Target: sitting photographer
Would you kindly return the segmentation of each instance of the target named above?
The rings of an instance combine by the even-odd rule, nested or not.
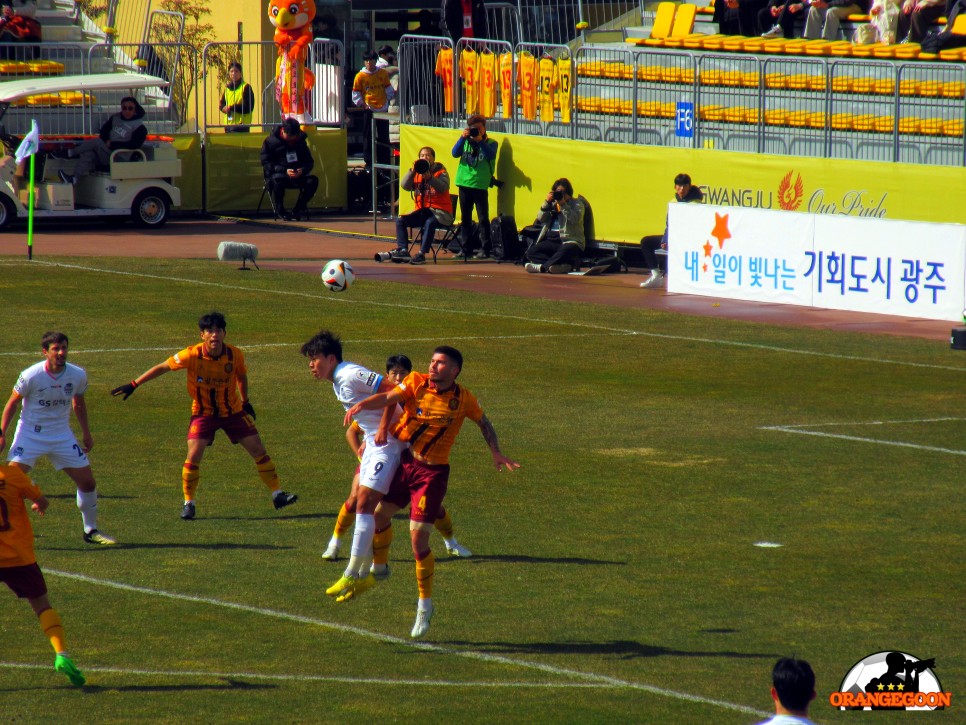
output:
[[[419,158],[402,178],[401,185],[404,190],[412,192],[416,207],[415,211],[398,217],[396,221],[396,236],[397,248],[392,253],[392,260],[396,262],[408,262],[414,265],[425,264],[425,257],[435,238],[436,230],[441,226],[450,226],[453,222],[452,200],[449,192],[450,184],[448,173],[444,165],[435,161],[435,151],[430,147],[422,147],[419,152]],[[410,259],[408,251],[408,231],[410,227],[422,228],[422,234],[420,251]]]
[[[529,261],[524,267],[528,273],[568,274],[579,261],[586,244],[584,228],[585,205],[582,200],[574,197],[572,184],[565,178],[559,178],[554,184],[540,208],[535,224],[542,227],[536,242],[527,251],[526,256]]]
[[[488,202],[488,189],[492,185],[498,144],[487,137],[485,116],[474,114],[467,119],[467,125],[452,149],[452,156],[459,159],[455,182],[459,190],[459,202],[461,218],[460,236],[462,248],[466,253],[471,229],[473,208],[475,205],[479,222],[482,246],[474,258],[486,260],[491,254],[490,224]]]

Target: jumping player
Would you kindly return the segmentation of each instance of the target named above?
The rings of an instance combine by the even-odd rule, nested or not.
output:
[[[181,518],[189,521],[196,517],[195,494],[199,484],[201,462],[206,447],[211,444],[217,431],[223,429],[233,444],[239,443],[253,458],[260,478],[271,492],[274,508],[278,510],[295,503],[298,497],[282,490],[274,463],[266,451],[255,425],[255,410],[249,401],[248,372],[242,350],[224,342],[227,321],[222,313],[214,311],[201,317],[198,323],[202,342],[188,347],[148,370],[129,383],[112,389],[112,395],[126,400],[141,385],[173,370],[186,369],[188,392],[192,399],[192,412],[187,435],[188,454],[182,470],[182,484],[184,496]]]
[[[24,500],[32,501],[31,509],[42,517],[49,503],[40,490],[19,467],[10,465],[0,467],[0,581],[6,584],[17,597],[26,599],[39,619],[39,623],[55,652],[55,670],[64,674],[74,686],[83,686],[86,680],[67,654],[64,629],[57,611],[52,608],[47,595],[48,590],[43,574],[36,561],[33,544],[34,536]]]
[[[373,395],[349,408],[345,418],[345,424],[362,411],[379,409],[400,404],[404,413],[391,429],[392,436],[411,445],[409,450],[403,452],[397,474],[379,508],[376,526],[390,537],[392,529],[386,526],[395,512],[410,504],[411,540],[416,563],[416,574],[419,596],[416,618],[410,637],[419,638],[427,633],[433,612],[432,593],[435,560],[429,545],[430,530],[442,506],[449,479],[449,453],[465,417],[478,425],[489,448],[496,470],[519,468],[520,464],[508,458],[501,452],[495,430],[472,393],[456,383],[463,361],[461,353],[450,346],[440,346],[434,351],[427,375],[413,372],[391,392]],[[373,543],[376,549],[388,543],[377,540]]]
[[[96,484],[87,454],[95,445],[88,424],[86,402],[87,376],[84,369],[67,362],[69,340],[63,332],[48,331],[41,338],[43,360],[22,371],[0,419],[0,452],[5,448],[7,431],[19,404],[23,404],[8,458],[9,462],[27,475],[40,457],[47,456],[56,470],[63,470],[74,482],[77,489],[76,502],[82,516],[85,542],[92,544],[115,545],[117,541],[97,529],[97,499]],[[69,426],[72,409],[82,432],[82,445]]]
[[[342,538],[352,526],[355,519],[356,503],[359,481],[359,467],[357,467],[352,483],[350,494],[339,512],[333,534],[322,558],[333,561],[338,559]],[[472,552],[458,542],[454,534],[452,518],[446,510],[442,509],[435,523],[435,527],[443,537],[448,555],[467,559],[472,556]],[[386,379],[393,385],[399,385],[412,370],[412,362],[407,356],[401,354],[390,356],[386,362]],[[365,435],[357,421],[353,420],[347,431],[346,437],[349,445],[360,462],[365,445]],[[386,578],[388,570],[388,547],[374,552],[373,572],[377,579]],[[383,533],[377,530],[376,537]]]

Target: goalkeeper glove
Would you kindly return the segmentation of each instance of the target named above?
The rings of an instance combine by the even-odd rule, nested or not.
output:
[[[256,419],[256,414],[254,409],[252,405],[249,401],[245,401],[242,405],[242,410],[247,414],[254,420]]]
[[[131,381],[130,383],[119,386],[115,388],[110,392],[115,397],[123,395],[122,400],[126,400],[134,392],[138,385],[135,381]]]

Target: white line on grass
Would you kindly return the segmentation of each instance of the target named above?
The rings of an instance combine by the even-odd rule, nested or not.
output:
[[[821,432],[781,426],[760,427],[761,430],[765,430],[827,438],[883,445],[909,448],[924,451],[944,453],[961,456],[966,456],[966,451],[916,444],[900,441],[895,441]]]
[[[470,650],[457,650],[376,632],[357,627],[335,623],[287,612],[216,599],[160,590],[51,569],[44,567],[44,573],[96,585],[169,599],[204,604],[321,627],[381,642],[402,645],[430,652],[457,656],[499,665],[537,670],[552,675],[581,679],[595,684],[640,691],[665,697],[708,705],[758,716],[766,716],[770,713],[742,705],[616,678]]]
[[[84,666],[83,673],[91,672],[140,676],[185,677],[203,677],[232,680],[239,679],[257,679],[275,681],[316,682],[361,685],[377,685],[486,688],[511,688],[566,689],[616,689],[624,685],[608,683],[588,683],[480,681],[455,681],[370,678],[303,675],[271,674],[244,672],[229,673],[192,670],[152,670],[90,666]],[[47,670],[51,669],[49,664],[6,662],[0,661],[0,669],[14,669]]]
[[[966,372],[966,368],[960,367],[856,356],[806,350],[753,343],[648,332],[588,323],[468,310],[454,310],[449,313],[564,326],[652,338],[754,349],[789,354],[918,368]],[[300,297],[327,302],[353,303],[363,305],[422,311],[438,311],[438,308],[397,302],[392,303],[341,297],[329,293],[319,294],[239,286],[201,280],[144,273],[113,270],[73,264],[43,261],[35,261],[30,264],[43,265],[100,273],[161,280],[255,293]]]

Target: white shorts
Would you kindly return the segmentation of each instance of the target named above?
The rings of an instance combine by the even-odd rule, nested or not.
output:
[[[387,443],[382,446],[376,446],[368,436],[360,464],[359,481],[361,485],[384,494],[387,493],[399,463],[401,452],[408,446],[390,435]]]
[[[18,424],[8,457],[8,461],[24,464],[33,468],[39,458],[46,455],[57,471],[67,468],[84,468],[90,465],[89,460],[70,428],[43,428],[38,431],[30,426]]]

